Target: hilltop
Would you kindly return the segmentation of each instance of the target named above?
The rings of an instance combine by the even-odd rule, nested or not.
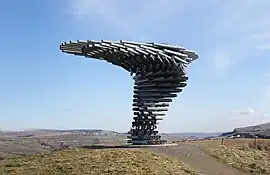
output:
[[[255,135],[260,138],[270,138],[270,121],[269,123],[265,123],[257,125],[249,126],[245,127],[235,128],[232,132],[224,133],[220,136],[227,136],[240,135],[244,135],[246,137],[253,137],[251,136]]]
[[[4,136],[21,137],[30,137],[49,136],[68,135],[87,135],[106,136],[110,136],[117,135],[118,133],[114,131],[98,129],[69,129],[65,130],[49,129],[28,129],[30,130],[25,130],[7,131],[2,131],[1,130],[0,135]]]
[[[7,159],[0,162],[0,174],[48,174],[46,175],[55,174],[63,175],[70,174],[111,174],[109,175],[124,174],[140,175],[142,174],[157,175],[161,174],[166,175],[194,175],[199,174],[187,166],[176,160],[150,151],[134,149],[114,149],[98,150],[76,149],[64,150],[51,153],[11,159]]]

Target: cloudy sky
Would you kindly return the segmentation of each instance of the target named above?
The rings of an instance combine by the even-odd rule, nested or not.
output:
[[[229,131],[236,127],[244,126],[266,122],[270,122],[270,17],[270,1],[264,0],[229,0],[225,1],[217,0],[198,1],[194,0],[139,0],[135,1],[115,0],[57,0],[38,1],[30,0],[22,1],[14,0],[0,1],[0,36],[1,40],[0,65],[0,129],[48,128],[97,128],[128,131],[132,121],[132,95],[133,81],[129,74],[123,70],[105,62],[64,54],[59,51],[59,46],[61,42],[80,39],[84,40],[88,39],[98,40],[102,39],[164,42],[179,45],[198,52],[201,57],[188,68],[189,79],[187,88],[173,102],[166,117],[159,126],[160,132],[204,132]]]

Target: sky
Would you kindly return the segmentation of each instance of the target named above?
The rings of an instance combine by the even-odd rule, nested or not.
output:
[[[160,122],[159,131],[164,132],[217,132],[230,131],[236,127],[251,125],[270,121],[270,24],[270,1],[266,0],[208,0],[204,1],[190,0],[138,0],[134,1],[118,0],[45,0],[41,1],[29,0],[22,1],[16,0],[2,0],[0,4],[0,115],[0,130],[39,128],[50,128],[59,129],[84,128],[113,130],[126,133],[130,128],[133,115],[132,108],[133,80],[129,73],[122,69],[100,60],[88,59],[63,53],[59,49],[59,45],[63,42],[71,40],[122,40],[128,40],[146,42],[160,42],[178,45],[196,51],[200,57],[188,67],[188,85],[180,95],[174,99],[164,120]]]

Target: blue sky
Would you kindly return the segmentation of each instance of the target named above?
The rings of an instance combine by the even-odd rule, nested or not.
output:
[[[62,53],[59,49],[61,42],[80,39],[98,40],[102,39],[164,42],[179,45],[198,52],[200,57],[188,69],[189,79],[187,88],[174,100],[166,116],[159,126],[160,132],[202,132],[229,131],[236,127],[266,122],[270,122],[270,61],[269,57],[270,49],[270,2],[266,0],[257,1],[253,0],[226,1],[216,0],[199,1],[191,0],[150,0],[146,1],[104,0],[100,1],[88,0],[52,0],[40,1],[28,0],[24,1],[14,0],[0,1],[0,49],[0,129],[53,128],[61,129],[70,128],[97,128],[110,129],[118,131],[127,131],[131,125],[132,119],[132,105],[133,81],[129,74],[122,69],[102,61],[87,59]]]

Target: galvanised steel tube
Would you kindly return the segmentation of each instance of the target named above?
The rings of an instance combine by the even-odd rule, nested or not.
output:
[[[119,42],[115,41],[101,40],[102,41],[86,40],[87,41],[78,40],[63,43],[59,46],[62,52],[106,61],[110,63],[121,67],[130,72],[131,76],[134,74],[133,78],[135,82],[133,100],[134,121],[132,122],[132,126],[129,132],[129,142],[135,144],[160,144],[166,142],[165,140],[161,140],[161,136],[158,135],[157,126],[158,120],[162,120],[162,116],[166,116],[164,112],[168,111],[169,104],[182,90],[187,84],[186,82],[188,79],[186,71],[187,65],[198,58],[198,54],[194,51],[188,50],[182,47],[159,43],[143,43],[119,40]]]

